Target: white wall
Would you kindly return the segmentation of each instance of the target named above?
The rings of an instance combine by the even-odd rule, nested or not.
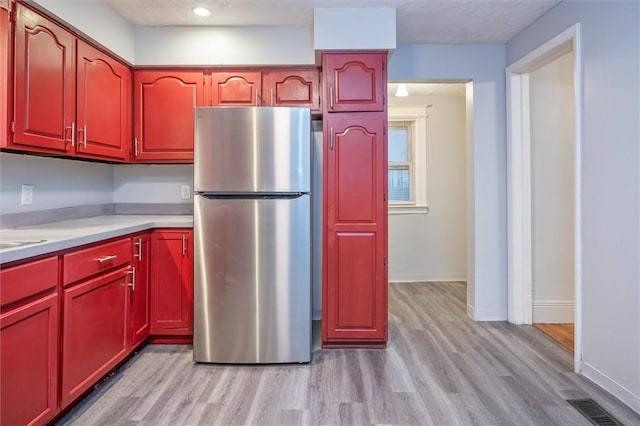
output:
[[[78,31],[93,39],[129,63],[134,63],[134,34],[132,26],[105,3],[100,1],[56,0],[34,0],[53,14],[73,27]]]
[[[530,100],[531,145],[532,267],[532,289],[533,303],[532,318],[534,323],[574,323],[574,234],[575,160],[574,100],[573,51],[547,64],[529,74]]]
[[[640,2],[595,2],[562,2],[507,44],[507,63],[511,64],[573,25],[581,23],[582,37],[581,41],[584,76],[584,117],[582,149],[582,194],[580,207],[582,214],[582,262],[583,374],[609,391],[640,413],[640,244],[640,128],[638,124],[640,111]]]
[[[432,281],[467,280],[466,237],[466,111],[464,96],[436,95],[421,97],[423,107],[430,104],[426,126],[426,189],[429,214],[389,214],[389,281]],[[394,115],[394,107],[389,107],[389,116]]]
[[[113,165],[107,164],[6,153],[0,153],[0,214],[27,212],[59,208],[112,203],[112,175]],[[30,184],[34,186],[33,205],[20,206],[22,184]]]
[[[374,49],[385,50],[393,50],[396,46],[396,8],[377,8],[373,7],[347,8],[314,8],[314,23],[313,27],[314,35],[314,46],[316,50],[343,50],[347,49],[360,50]]]
[[[139,26],[135,28],[135,65],[262,65],[315,64],[313,45],[313,33],[311,27],[197,27],[165,26],[161,27]]]
[[[462,80],[472,80],[471,92],[467,96],[468,102],[473,102],[473,112],[470,116],[472,130],[467,147],[468,164],[467,169],[467,211],[468,215],[467,240],[469,247],[467,261],[468,284],[467,289],[468,314],[476,320],[503,320],[507,319],[506,218],[506,149],[505,96],[505,54],[504,45],[429,45],[399,44],[389,63],[389,80],[457,79]]]
[[[136,164],[116,164],[113,170],[113,203],[157,203],[166,204],[193,203],[193,196],[189,199],[181,199],[181,185],[188,184],[192,193],[193,189],[193,165],[187,164],[148,165]]]

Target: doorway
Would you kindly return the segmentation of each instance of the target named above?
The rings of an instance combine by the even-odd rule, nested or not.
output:
[[[574,151],[575,131],[573,118],[575,109],[574,100],[573,51],[570,51],[529,73],[530,146],[531,166],[531,251],[532,325],[572,352],[574,351],[574,251],[575,213]]]
[[[466,81],[391,81],[388,85],[388,163],[389,282],[461,282],[466,286],[467,276],[467,174]]]
[[[564,32],[507,68],[508,138],[508,253],[508,281],[509,321],[518,324],[546,323],[575,324],[574,347],[574,371],[581,372],[581,252],[580,175],[582,82],[580,28],[579,24]],[[562,327],[551,327],[551,332]]]

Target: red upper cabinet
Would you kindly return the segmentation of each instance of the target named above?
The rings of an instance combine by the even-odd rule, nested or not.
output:
[[[323,73],[325,77],[325,108],[327,112],[352,112],[385,111],[386,75],[386,53],[328,53],[323,55]]]
[[[137,70],[134,73],[134,143],[132,157],[133,162],[147,162],[184,163],[193,161],[194,121],[194,107],[201,106],[206,106],[204,76],[202,71],[159,71]]]
[[[131,122],[130,118],[131,102],[131,74],[129,68],[82,41],[78,41],[77,50],[77,124],[76,153],[83,156],[125,161],[128,157],[129,141],[131,137]]]
[[[278,106],[309,107],[313,111],[320,112],[320,74],[318,69],[278,69],[276,70],[268,70],[263,73],[263,100],[262,105],[269,106]]]
[[[323,341],[333,343],[386,342],[387,332],[386,230],[386,204],[384,194],[386,190],[386,139],[384,133],[384,121],[377,118],[378,113],[368,117],[359,117],[352,114],[346,117],[331,116],[325,120],[325,132],[329,139],[325,146],[325,218],[326,222],[324,292],[323,300],[324,318]]]
[[[9,4],[7,0],[0,0],[0,147],[6,146],[9,136],[9,95],[11,92],[10,88],[9,69],[10,59],[12,56],[12,44],[10,40],[10,36],[11,32],[9,18]]]
[[[7,147],[54,153],[66,153],[70,150],[75,128],[75,104],[76,100],[75,71],[75,38],[71,33],[18,3],[15,41],[14,86],[14,111],[15,131],[14,140],[9,142]]]
[[[158,230],[153,232],[151,240],[151,257],[153,261],[150,278],[151,288],[151,333],[158,335],[192,335],[193,326],[193,230],[172,230]]]
[[[261,98],[262,88],[261,71],[241,71],[237,72],[213,72],[211,75],[211,105],[216,106],[259,106],[265,104]]]
[[[15,37],[13,126],[15,133],[3,146],[14,149],[91,158],[109,161],[127,161],[131,134],[131,79],[129,67],[76,38],[73,34],[32,10],[17,3],[17,17]]]

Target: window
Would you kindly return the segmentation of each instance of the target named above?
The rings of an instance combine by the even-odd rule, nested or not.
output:
[[[388,128],[388,193],[390,202],[396,202],[415,203],[413,164],[413,131],[414,123],[411,121],[390,121]]]
[[[388,197],[390,214],[397,214],[428,213],[426,182],[427,170],[426,141],[426,116],[424,108],[406,107],[389,108],[388,130],[387,134],[388,142]]]

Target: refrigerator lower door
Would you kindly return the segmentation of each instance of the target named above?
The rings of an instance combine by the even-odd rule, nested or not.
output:
[[[311,357],[310,196],[306,194],[294,199],[269,198],[251,199],[218,199],[197,195],[194,201],[195,262],[194,289],[194,362],[254,364],[259,363],[280,363],[309,362]]]

